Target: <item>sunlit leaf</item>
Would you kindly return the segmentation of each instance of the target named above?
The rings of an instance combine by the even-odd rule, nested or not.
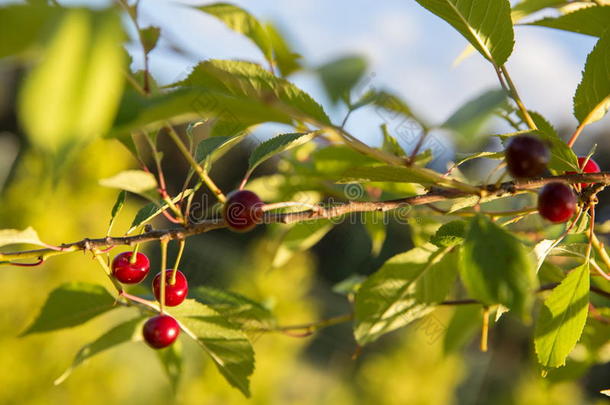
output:
[[[30,244],[42,246],[47,246],[39,238],[37,233],[31,226],[23,230],[11,229],[0,229],[0,246],[4,246],[18,244]]]
[[[152,173],[139,170],[126,170],[115,175],[109,178],[99,180],[100,185],[107,187],[116,188],[138,194],[143,194],[151,190],[155,190],[158,185],[155,177]]]
[[[535,25],[558,29],[592,36],[601,37],[610,25],[610,6],[592,6],[578,9],[572,12],[553,18],[546,18],[529,23],[528,25]]]

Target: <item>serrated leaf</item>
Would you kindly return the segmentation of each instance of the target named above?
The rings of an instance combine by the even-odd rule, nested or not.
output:
[[[175,394],[178,390],[178,386],[182,373],[183,366],[182,347],[180,340],[178,340],[168,347],[155,351],[164,371],[170,382],[170,383]]]
[[[245,335],[232,324],[223,318],[219,313],[209,307],[188,298],[179,306],[167,310],[167,312],[178,320],[184,333],[194,339],[211,358],[221,373],[230,384],[238,389],[246,396],[250,396],[249,379],[254,370],[254,352],[251,344]]]
[[[269,158],[275,155],[308,142],[312,140],[317,134],[317,132],[307,132],[305,133],[297,133],[281,134],[266,141],[257,146],[250,156],[248,163],[249,167],[248,172],[252,172],[255,168]]]
[[[467,225],[466,221],[460,220],[455,220],[442,225],[431,239],[430,242],[439,247],[450,247],[458,245],[462,243],[464,239]]]
[[[205,170],[209,170],[211,164],[246,137],[244,133],[243,135],[229,136],[215,136],[201,140],[196,148],[195,159]]]
[[[559,367],[564,365],[567,357],[580,338],[587,319],[589,300],[590,277],[588,262],[570,272],[562,282],[549,294],[541,308],[535,331],[535,347],[539,362],[545,368]]]
[[[507,96],[505,91],[500,89],[488,90],[466,103],[453,113],[442,125],[442,127],[453,131],[460,136],[456,139],[460,142],[467,145],[478,139],[478,137],[491,116],[495,111],[504,107],[507,103]]]
[[[512,52],[514,43],[514,36],[510,10],[510,2],[506,0],[416,0],[419,4],[446,21],[465,37],[483,56],[497,66],[503,65]]]
[[[140,30],[140,36],[142,45],[146,54],[150,53],[156,46],[160,35],[160,28],[155,26],[150,26]]]
[[[532,302],[532,295],[537,283],[534,266],[524,245],[510,233],[482,215],[477,215],[469,221],[465,239],[461,249],[460,266],[460,275],[471,297],[479,300],[487,305],[502,304],[519,315],[525,317],[528,312]]]
[[[363,57],[359,56],[345,56],[327,63],[317,68],[316,70],[329,97],[334,104],[342,99],[349,103],[350,96],[350,92],[353,88],[360,80],[366,71],[367,63]]]
[[[60,377],[55,380],[54,384],[58,385],[65,381],[70,376],[74,369],[90,358],[102,352],[127,342],[133,341],[140,337],[141,331],[139,327],[144,319],[143,317],[139,317],[120,324],[114,327],[90,343],[81,348],[77,353],[71,365]]]
[[[541,26],[563,30],[592,36],[601,37],[610,25],[610,6],[592,6],[578,9],[574,11],[555,18],[546,18],[526,24],[531,25]]]
[[[290,46],[286,41],[281,33],[275,25],[271,23],[266,23],[265,27],[270,40],[274,55],[275,63],[279,69],[282,76],[287,76],[294,72],[301,70],[302,68],[299,61],[301,59],[301,55],[293,51]]]
[[[294,225],[289,229],[283,237],[281,242],[276,251],[272,263],[272,267],[280,267],[287,263],[288,261],[295,253],[307,250],[323,238],[333,227],[333,223],[326,219],[321,219],[317,220],[301,222]]]
[[[126,233],[129,234],[139,227],[149,222],[169,207],[167,203],[163,202],[156,203],[149,203],[141,208],[136,214],[130,228]],[[172,202],[175,203],[181,200],[181,198],[185,198],[191,195],[196,189],[187,189],[182,193],[172,199]]]
[[[42,246],[47,246],[39,238],[37,233],[31,226],[23,230],[11,229],[0,229],[0,247],[3,246],[18,244],[30,244]]]
[[[354,333],[359,344],[363,345],[373,342],[381,336],[408,324],[426,315],[432,310],[434,305],[444,300],[453,285],[457,272],[455,264],[455,253],[450,253],[445,249],[434,252],[421,248],[416,248],[391,258],[375,273],[368,278],[360,287],[356,293],[355,300],[355,318]]]
[[[106,187],[122,189],[123,190],[138,194],[144,194],[149,191],[154,190],[158,187],[156,179],[152,173],[141,170],[126,170],[115,175],[109,178],[99,180],[99,184]]]
[[[108,130],[116,114],[123,88],[125,63],[124,54],[121,47],[124,37],[119,16],[111,11],[95,12],[82,9],[71,9],[64,13],[55,30],[50,36],[50,41],[39,64],[30,72],[21,87],[18,102],[18,116],[33,146],[52,156],[56,165],[61,166],[70,152]]]
[[[245,10],[232,4],[224,3],[215,3],[194,8],[213,16],[225,23],[231,29],[242,34],[251,40],[260,49],[267,60],[273,60],[272,43],[267,31],[263,25],[253,16]]]
[[[600,119],[605,115],[610,105],[610,70],[610,28],[597,42],[594,48],[588,56],[582,76],[582,79],[577,88],[574,98],[574,114],[581,126],[587,125]]]
[[[51,292],[37,317],[34,321],[20,336],[71,327],[81,324],[103,313],[115,308],[115,298],[111,296],[105,288],[101,286],[93,284],[81,282],[73,282],[62,285]]]
[[[338,181],[338,183],[346,183],[385,182],[414,183],[425,185],[433,185],[438,184],[438,176],[429,170],[421,168],[415,167],[385,166],[372,166],[368,167],[353,167],[345,171]]]
[[[269,328],[275,324],[275,318],[269,309],[259,303],[239,294],[233,292],[205,286],[199,286],[189,292],[189,296],[201,303],[210,307],[219,313],[229,321],[237,325],[246,330],[251,329]]]
[[[550,123],[541,115],[535,112],[531,111],[529,113],[538,129],[532,134],[539,137],[545,141],[550,145],[551,158],[548,166],[549,170],[555,174],[559,174],[568,171],[579,171],[578,160],[576,155],[572,149],[561,139],[556,131]]]

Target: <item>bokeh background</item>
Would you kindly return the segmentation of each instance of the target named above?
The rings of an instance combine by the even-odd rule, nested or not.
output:
[[[109,284],[90,255],[68,254],[32,269],[0,268],[0,404],[241,404],[513,404],[609,404],[598,392],[610,386],[610,348],[606,347],[606,363],[589,368],[585,354],[577,347],[567,368],[544,379],[532,358],[531,329],[505,316],[492,330],[489,353],[479,353],[475,329],[464,335],[463,350],[452,350],[445,338],[454,310],[447,307],[410,327],[390,334],[352,360],[356,347],[348,325],[339,325],[302,340],[274,333],[255,337],[257,359],[250,402],[227,385],[198,349],[184,342],[185,371],[177,393],[173,393],[154,353],[142,343],[130,343],[97,356],[74,372],[61,386],[52,383],[68,367],[78,349],[130,314],[128,310],[103,316],[75,329],[16,338],[34,317],[51,289],[72,280]],[[278,23],[311,68],[343,55],[360,54],[370,61],[365,87],[388,88],[399,94],[431,122],[442,122],[464,103],[498,84],[494,71],[476,54],[454,65],[467,43],[449,26],[412,1],[319,0],[289,1],[234,1],[260,18]],[[282,324],[296,324],[345,313],[349,309],[345,298],[331,289],[336,283],[353,274],[370,274],[387,258],[412,246],[412,239],[426,225],[425,220],[417,226],[392,225],[381,251],[376,253],[361,224],[341,224],[309,252],[297,254],[283,268],[271,269],[275,243],[262,228],[243,236],[221,230],[189,239],[182,267],[192,285],[207,285],[234,290],[271,306]],[[25,68],[10,60],[0,60],[0,228],[35,227],[44,241],[56,244],[105,234],[116,191],[98,186],[98,181],[137,164],[116,141],[99,140],[89,146],[55,186],[43,181],[46,171],[38,156],[29,149],[15,116],[15,95]],[[586,56],[595,43],[593,38],[535,27],[518,27],[515,51],[507,65],[527,106],[546,115],[565,138],[577,125],[571,113],[572,100]],[[235,58],[263,62],[253,45],[214,19],[188,9],[185,4],[202,4],[206,1],[141,0],[141,26],[154,25],[162,28],[162,39],[151,55],[151,73],[162,85],[184,77],[195,63],[206,58]],[[211,174],[224,191],[235,188],[244,172],[249,149],[280,129],[265,125],[254,132],[252,140],[224,157]],[[609,118],[588,127],[578,144],[578,152],[585,153],[597,142],[596,161],[606,170],[610,169]],[[350,119],[347,129],[368,143],[377,144],[382,117],[365,108]],[[442,146],[433,166],[441,169],[461,151],[450,135],[438,132],[433,136]],[[188,166],[169,148],[164,162],[173,187],[179,187]],[[321,85],[313,72],[296,73],[292,80],[319,100],[326,100]],[[115,226],[116,231],[126,229],[142,202],[133,196]],[[129,44],[134,71],[143,65],[137,45]],[[58,1],[63,5],[77,4],[104,8],[107,1]],[[468,168],[468,175],[484,177],[490,167],[476,164]],[[334,121],[340,121],[345,112],[324,102]],[[610,219],[606,195],[598,211],[600,220]],[[485,131],[492,133],[506,130],[501,121],[491,121]],[[145,247],[154,263],[158,263],[158,246]],[[259,175],[273,173],[277,161],[264,165]],[[491,141],[481,146],[491,150],[500,146]],[[391,131],[400,123],[386,121]]]

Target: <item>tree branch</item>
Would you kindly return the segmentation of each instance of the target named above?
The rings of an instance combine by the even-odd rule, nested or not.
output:
[[[350,213],[369,212],[384,212],[396,209],[429,204],[473,195],[489,199],[505,197],[540,188],[549,183],[559,181],[570,183],[589,183],[610,184],[610,172],[575,174],[541,177],[517,182],[513,181],[505,182],[498,185],[491,184],[476,186],[477,193],[441,188],[431,188],[428,193],[399,199],[375,202],[371,201],[355,201],[329,206],[320,206],[315,209],[286,213],[265,213],[262,223],[279,223],[288,224],[319,219],[333,219]],[[43,261],[52,256],[78,251],[112,247],[122,245],[133,245],[162,239],[173,240],[179,240],[212,230],[227,227],[223,218],[214,218],[204,220],[195,224],[179,228],[155,230],[138,235],[120,237],[86,238],[80,241],[62,244],[56,249],[39,249],[4,253],[0,253],[0,264],[9,264],[14,260],[33,259]]]

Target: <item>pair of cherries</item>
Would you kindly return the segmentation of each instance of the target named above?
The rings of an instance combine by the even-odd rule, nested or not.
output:
[[[511,138],[505,152],[507,167],[512,176],[516,178],[527,178],[541,175],[545,170],[550,158],[550,154],[545,144],[540,140],[531,136],[524,135]],[[553,182],[544,186],[539,193],[538,210],[541,216],[554,223],[564,223],[574,215],[577,205],[577,198],[573,190],[569,185],[559,182]],[[578,161],[579,167],[583,173],[595,173],[600,172],[600,167],[594,160],[579,156]],[[580,183],[581,188],[588,187],[588,183]],[[574,174],[577,172],[568,172],[565,174]]]
[[[112,272],[114,277],[120,282],[124,284],[136,284],[142,281],[148,275],[150,268],[150,262],[147,256],[139,252],[136,253],[135,258],[132,263],[133,252],[123,252],[116,256],[112,263]],[[160,315],[149,319],[144,325],[143,330],[143,335],[146,342],[153,348],[162,348],[171,345],[177,338],[180,332],[180,328],[178,323],[173,317],[166,315]],[[165,297],[165,305],[171,307],[176,306],[182,303],[188,294],[188,283],[186,278],[182,272],[176,271],[174,281],[172,278],[174,271],[173,269],[166,270]],[[161,272],[154,277],[152,285],[154,296],[159,302],[161,295]]]

